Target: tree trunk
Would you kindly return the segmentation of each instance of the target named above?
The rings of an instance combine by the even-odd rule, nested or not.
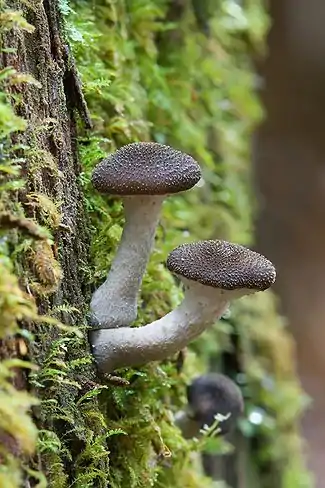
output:
[[[45,0],[39,3],[11,1],[5,6],[13,12],[24,11],[25,18],[34,29],[15,24],[13,28],[4,26],[1,60],[1,68],[14,67],[18,73],[13,75],[7,86],[17,113],[27,121],[26,133],[13,136],[16,143],[27,145],[22,170],[25,183],[18,193],[2,194],[1,210],[25,212],[25,217],[30,217],[49,229],[53,236],[51,245],[46,240],[26,241],[28,247],[18,254],[20,283],[30,297],[34,296],[40,313],[51,315],[67,325],[85,325],[80,321],[89,302],[89,289],[85,272],[88,259],[89,241],[83,197],[79,182],[80,168],[76,142],[76,106],[86,127],[90,123],[72,58],[63,39],[57,1]],[[80,482],[95,467],[108,471],[108,457],[102,457],[95,461],[93,456],[85,454],[83,466],[76,460],[88,442],[86,435],[87,429],[97,435],[105,435],[105,427],[100,421],[101,414],[94,396],[91,413],[99,419],[87,417],[85,407],[76,408],[76,400],[96,386],[87,341],[72,332],[60,333],[55,325],[32,325],[25,322],[22,327],[36,334],[25,351],[20,339],[2,341],[0,352],[2,358],[27,358],[43,366],[29,380],[31,389],[43,402],[34,412],[36,423],[41,430],[39,441],[42,458],[30,460],[33,473],[28,466],[28,459],[22,455],[23,447],[15,437],[17,431],[24,428],[17,418],[10,434],[3,432],[3,442],[8,451],[5,458],[10,466],[8,452],[20,459],[25,487],[34,486],[36,479],[43,479],[40,469],[45,473],[50,486],[59,487],[75,482]],[[27,387],[26,374],[20,368],[14,377],[14,385],[19,389]],[[21,245],[22,240],[11,232],[11,256],[14,245]],[[9,474],[1,486],[10,487]],[[65,451],[59,448],[64,438]],[[82,430],[72,427],[82,425]]]

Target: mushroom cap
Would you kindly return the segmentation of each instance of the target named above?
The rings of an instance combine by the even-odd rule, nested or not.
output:
[[[173,250],[169,255],[167,261],[167,268],[174,273],[189,280],[195,281],[208,286],[226,290],[245,289],[250,289],[262,291],[268,288],[275,282],[276,272],[272,263],[265,257],[240,245],[220,240],[207,240],[182,245]]]
[[[235,425],[238,418],[243,412],[244,408],[244,400],[240,389],[231,379],[222,374],[216,373],[210,373],[196,378],[187,388],[187,398],[194,415],[194,419],[201,424],[201,428],[205,425],[211,426],[215,419],[215,414],[220,414],[225,416],[230,413],[232,415],[226,420],[220,422],[219,426],[223,435],[231,431]]]
[[[200,180],[201,176],[200,166],[192,157],[169,146],[153,142],[139,142],[126,145],[100,162],[95,168],[92,175],[92,184],[99,192],[117,195],[162,195],[180,192],[191,188]]]

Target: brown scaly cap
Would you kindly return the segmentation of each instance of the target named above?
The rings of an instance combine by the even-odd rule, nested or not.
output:
[[[237,419],[242,413],[244,409],[244,400],[240,389],[231,379],[222,374],[216,373],[210,373],[196,378],[187,388],[187,396],[189,404],[193,413],[194,419],[200,422],[202,428],[204,424],[211,426],[215,419],[215,414],[220,414],[225,416],[230,413],[232,415],[227,419],[219,424],[222,434],[225,434],[233,428]]]
[[[275,282],[276,272],[272,263],[265,257],[240,245],[218,240],[208,240],[182,245],[173,250],[169,255],[167,261],[167,266],[169,270],[178,275],[205,285],[226,290],[245,289],[254,289],[258,291],[262,291],[268,288]]]
[[[165,145],[153,142],[140,142],[125,145],[116,152],[100,162],[95,168],[92,175],[92,185],[100,192],[115,195],[162,195],[184,191],[194,186],[199,180],[201,176],[200,166],[191,156]]]

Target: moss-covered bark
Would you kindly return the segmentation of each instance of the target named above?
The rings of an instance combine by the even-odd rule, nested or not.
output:
[[[40,313],[62,320],[66,325],[81,324],[89,298],[89,288],[86,284],[86,270],[89,251],[89,238],[82,191],[79,184],[80,164],[77,150],[75,108],[82,100],[76,88],[78,84],[66,42],[63,38],[57,3],[53,1],[39,2],[8,2],[3,14],[1,58],[3,73],[8,72],[4,87],[16,113],[26,121],[26,131],[12,134],[14,143],[26,146],[21,150],[21,176],[25,179],[17,192],[9,191],[1,193],[1,211],[24,218],[31,218],[43,226],[51,233],[52,239],[26,239],[13,229],[7,236],[6,250],[19,274],[21,286],[27,294],[26,299],[34,301]],[[2,339],[1,358],[27,358],[41,367],[26,385],[26,374],[21,370],[14,375],[14,382],[19,388],[30,389],[43,402],[34,412],[35,421],[40,430],[38,455],[30,463],[31,469],[44,471],[51,486],[66,486],[79,477],[82,470],[78,465],[78,457],[88,441],[87,428],[95,435],[105,435],[105,428],[94,396],[92,407],[98,418],[88,418],[83,408],[76,408],[76,401],[90,390],[94,390],[92,367],[86,366],[91,363],[85,338],[81,339],[73,333],[61,334],[56,326],[23,322],[17,340]],[[3,444],[7,451],[4,455],[11,463],[9,453],[18,456],[23,446],[15,434],[24,428],[18,417],[11,419],[9,410],[3,420],[2,427],[11,438]],[[108,465],[108,457],[89,462],[88,469],[94,464],[104,472]],[[41,474],[30,475],[27,459],[21,459],[25,479],[35,479]],[[9,283],[4,282],[2,294],[13,293]],[[9,480],[14,475],[9,472],[2,486],[11,486]],[[22,19],[22,14],[29,25],[26,30],[22,20],[17,23],[16,18]],[[8,153],[7,168],[13,167]],[[21,319],[21,312],[17,305],[16,314]],[[10,66],[17,70],[9,73]]]
[[[24,208],[25,215],[35,219],[50,230],[54,237],[52,250],[47,259],[57,259],[63,271],[60,281],[60,292],[51,296],[51,303],[60,304],[63,298],[78,309],[83,309],[85,302],[83,286],[85,282],[83,270],[87,261],[89,241],[86,228],[87,225],[83,202],[83,195],[78,181],[80,166],[76,144],[76,127],[73,109],[76,102],[73,87],[74,81],[70,67],[71,62],[67,53],[68,48],[61,35],[56,2],[22,4],[12,2],[12,8],[17,11],[24,7],[26,20],[34,27],[33,33],[14,28],[4,34],[2,59],[4,67],[13,67],[20,73],[25,73],[33,77],[33,82],[19,84],[9,79],[10,87],[8,91],[14,103],[16,113],[27,121],[27,128],[23,136],[17,136],[17,140],[29,146],[24,153],[26,157],[22,165],[22,176],[26,178],[26,184],[19,191],[18,200]],[[41,264],[37,270],[39,280],[46,284],[51,281],[57,282],[59,277],[42,276]],[[45,312],[47,308],[44,303],[43,308]]]

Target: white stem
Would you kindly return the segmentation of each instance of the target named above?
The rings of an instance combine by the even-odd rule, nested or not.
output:
[[[98,368],[102,372],[109,373],[119,368],[144,364],[151,361],[163,360],[183,349],[187,344],[197,337],[218,318],[222,315],[229,305],[229,301],[249,293],[249,290],[241,290],[227,291],[206,286],[183,279],[185,286],[185,296],[183,301],[176,309],[160,319],[142,327],[132,328],[127,327],[111,330],[103,330],[91,331],[90,338]]]
[[[106,280],[93,294],[90,306],[94,328],[107,329],[126,326],[132,323],[137,317],[137,303],[138,293],[151,251],[163,201],[164,196],[135,196],[124,198],[125,223],[120,243]]]

